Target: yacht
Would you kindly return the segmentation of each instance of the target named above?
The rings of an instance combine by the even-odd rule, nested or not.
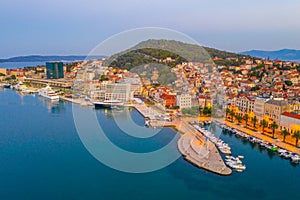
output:
[[[54,101],[55,100],[59,100],[59,97],[53,89],[48,85],[44,88],[41,88],[39,91],[39,95],[43,97],[47,98]]]

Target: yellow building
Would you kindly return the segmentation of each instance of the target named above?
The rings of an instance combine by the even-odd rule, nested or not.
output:
[[[285,129],[289,131],[291,133],[296,132],[294,131],[300,130],[300,115],[287,112],[284,112],[281,116],[280,124],[280,128],[281,130]]]
[[[272,121],[274,121],[278,124],[280,124],[280,117],[283,112],[285,112],[289,111],[289,106],[287,101],[281,100],[270,100],[265,103],[264,116]]]
[[[0,73],[6,75],[7,75],[7,71],[6,68],[0,68]]]

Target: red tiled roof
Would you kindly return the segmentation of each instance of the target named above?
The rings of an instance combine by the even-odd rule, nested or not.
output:
[[[284,112],[282,115],[292,118],[300,119],[300,115],[288,112]]]

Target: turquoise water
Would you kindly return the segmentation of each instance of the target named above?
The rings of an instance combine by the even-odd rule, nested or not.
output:
[[[129,174],[114,170],[98,162],[84,147],[76,131],[72,115],[72,104],[63,102],[52,104],[36,96],[20,96],[12,90],[0,90],[0,199],[115,199],[213,199],[299,199],[300,177],[300,166],[294,166],[288,161],[239,139],[233,135],[225,134],[219,136],[225,141],[229,143],[235,155],[245,155],[244,163],[248,167],[244,173],[236,173],[228,177],[221,177],[194,167],[181,158],[166,168],[155,172],[143,174]],[[151,151],[165,145],[176,135],[172,129],[165,129],[159,134],[146,141],[139,139],[133,139],[127,136],[116,126],[109,112],[105,114],[104,110],[98,110],[97,115],[104,130],[108,133],[111,140],[123,148],[139,152]],[[144,125],[144,119],[133,109],[130,114],[138,125]],[[177,151],[176,146],[173,151]]]

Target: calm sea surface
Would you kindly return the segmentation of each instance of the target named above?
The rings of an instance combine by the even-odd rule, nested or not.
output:
[[[1,63],[0,61],[0,68],[14,69],[18,68],[31,67],[39,66],[43,66],[47,63],[45,62],[5,62]]]
[[[129,174],[114,170],[98,162],[84,147],[76,131],[72,114],[72,104],[63,102],[53,104],[36,96],[21,96],[13,91],[0,89],[0,199],[10,199],[14,200],[33,199],[51,200],[56,199],[156,199],[208,199],[213,200],[222,199],[300,199],[300,166],[294,166],[288,161],[237,138],[233,135],[223,134],[220,137],[230,144],[234,155],[244,155],[247,168],[243,173],[235,173],[228,177],[221,177],[197,168],[188,163],[181,158],[166,168],[155,172],[143,174]],[[114,122],[109,111],[97,110],[97,115],[102,127],[107,133],[113,142],[124,148],[133,149],[138,152],[151,151],[165,145],[176,135],[172,129],[165,129],[157,135],[147,140],[134,139],[123,133]],[[144,119],[133,109],[130,114],[138,125],[144,125]],[[177,151],[175,145],[173,151]]]

